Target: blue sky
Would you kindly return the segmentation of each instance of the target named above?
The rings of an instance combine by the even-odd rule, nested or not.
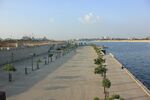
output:
[[[5,38],[9,38],[11,37],[16,38],[20,38],[25,35],[31,36],[40,37],[46,36],[51,39],[60,39],[83,38],[88,38],[92,37],[92,38],[104,36],[119,37],[139,37],[150,36],[150,1],[148,0],[0,0],[0,37]]]

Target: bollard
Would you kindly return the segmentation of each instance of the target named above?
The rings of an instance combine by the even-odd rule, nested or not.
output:
[[[47,62],[45,59],[45,64],[46,66]]]
[[[25,67],[25,74],[27,75],[28,74],[27,69],[27,67]]]
[[[4,91],[0,91],[0,100],[6,100],[6,95]]]

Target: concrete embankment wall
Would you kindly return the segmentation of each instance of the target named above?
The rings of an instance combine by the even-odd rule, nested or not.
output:
[[[123,68],[126,73],[136,82],[147,95],[150,96],[150,90],[140,81],[126,68],[123,64],[119,62],[119,60],[111,53],[108,54],[110,55],[119,63],[121,64],[119,65],[121,65],[125,68]]]
[[[12,62],[12,61],[16,61],[24,59],[31,57],[31,54],[35,53],[36,55],[40,55],[46,53],[48,53],[48,50],[54,45],[50,44],[48,45],[38,46],[30,47],[18,48],[7,50],[1,50],[0,53],[0,65],[1,65]],[[57,45],[59,44],[55,45],[55,48],[60,47],[58,46],[63,45],[61,44]]]

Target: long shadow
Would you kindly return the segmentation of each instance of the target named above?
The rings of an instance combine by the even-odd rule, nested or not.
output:
[[[60,58],[46,66],[28,75],[24,76],[23,77],[19,79],[14,81],[13,83],[10,83],[6,86],[1,88],[3,89],[0,90],[5,91],[6,91],[7,98],[8,97],[10,97],[14,95],[18,95],[28,90],[39,82],[41,81],[50,74],[54,72],[56,70],[62,65],[65,63],[75,55],[79,53],[80,52],[72,52],[74,51],[70,52],[70,54],[68,54]]]
[[[144,99],[145,100],[146,97],[148,100],[148,96],[147,95],[143,96],[145,95],[141,96],[137,96],[129,97],[125,98],[125,100],[134,100],[138,99],[139,100],[143,100]]]
[[[131,88],[129,89],[116,90],[111,90],[113,91],[109,90],[111,92],[129,92],[130,94],[130,91],[137,90],[139,90],[139,88]]]
[[[116,86],[123,85],[128,85],[131,84],[129,85],[134,84],[136,83],[132,81],[130,82],[129,80],[128,82],[124,82],[116,83],[112,83],[112,86]]]

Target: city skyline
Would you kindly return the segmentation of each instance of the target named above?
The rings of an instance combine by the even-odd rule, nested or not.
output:
[[[83,38],[94,38],[103,36],[118,37],[136,37],[140,38],[143,37],[150,36],[150,19],[149,21],[150,15],[150,2],[147,0],[121,0],[123,1],[117,0],[92,0],[94,1],[88,0],[73,0],[75,1],[65,0],[60,1],[58,0],[20,0],[12,0],[14,1],[6,0],[0,0],[0,38],[21,38],[22,36],[47,37],[50,39],[58,39],[62,40],[66,39]]]

